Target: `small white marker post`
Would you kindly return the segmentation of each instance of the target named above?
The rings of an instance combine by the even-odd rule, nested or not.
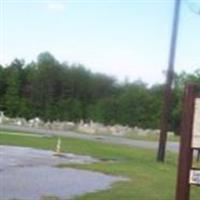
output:
[[[56,151],[54,155],[57,156],[61,156],[61,139],[59,136],[57,142],[56,147]]]

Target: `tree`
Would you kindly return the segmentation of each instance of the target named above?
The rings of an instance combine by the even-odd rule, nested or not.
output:
[[[70,65],[66,63],[60,63],[54,56],[47,52],[39,54],[36,62],[31,62],[27,64],[22,60],[16,59],[8,66],[0,66],[0,109],[5,111],[7,115],[13,117],[20,116],[29,119],[35,117],[39,117],[46,121],[51,120],[61,120],[78,121],[82,119],[87,121],[91,119],[95,121],[107,124],[120,124],[132,126],[139,126],[145,128],[159,128],[160,115],[160,111],[163,103],[162,98],[163,84],[157,84],[150,87],[141,81],[119,83],[112,77],[104,74],[92,72],[80,64],[74,64]],[[180,121],[181,117],[182,100],[184,85],[191,82],[200,84],[200,69],[194,72],[189,74],[185,72],[176,75],[173,87],[173,99],[171,123],[170,129],[179,132]]]
[[[20,107],[21,107],[20,103],[21,95],[21,76],[22,68],[24,65],[24,61],[22,60],[15,59],[8,68],[7,67],[5,71],[6,81],[6,90],[4,98],[5,104],[5,108],[6,114],[13,117],[14,116],[19,115]]]
[[[0,65],[0,110],[4,110],[4,106],[3,101],[4,103],[4,97],[6,90],[6,84],[5,75],[5,71],[3,67],[3,66]]]

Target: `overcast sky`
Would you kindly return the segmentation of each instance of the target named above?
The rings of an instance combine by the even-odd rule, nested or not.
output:
[[[95,72],[103,72],[109,75],[113,75],[120,80],[128,79],[131,80],[141,79],[146,82],[151,84],[165,81],[163,71],[166,69],[167,65],[172,18],[173,14],[174,0],[68,0],[58,1],[36,0],[0,0],[0,64],[7,64],[15,58],[23,58],[28,62],[36,59],[37,55],[42,52],[47,51],[51,53],[59,60],[84,64],[88,68]],[[191,72],[200,67],[200,16],[194,12],[200,5],[200,0],[182,0],[182,4],[178,42],[176,65],[176,72],[184,71]]]

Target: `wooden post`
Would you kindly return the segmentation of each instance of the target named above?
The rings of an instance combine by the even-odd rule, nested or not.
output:
[[[196,94],[195,93],[196,87],[197,89],[196,85],[188,85],[185,90],[184,101],[183,111],[183,115],[181,127],[181,141],[180,146],[179,161],[178,172],[177,181],[176,200],[189,200],[190,192],[190,184],[189,182],[190,170],[192,166],[193,150],[191,147],[192,133],[193,126],[194,110],[194,102]]]
[[[167,139],[167,132],[169,128],[169,121],[171,109],[172,89],[171,87],[172,85],[174,73],[174,66],[176,49],[178,30],[179,23],[179,19],[181,4],[181,0],[174,0],[175,5],[174,8],[174,14],[172,28],[172,32],[170,46],[169,56],[167,74],[165,87],[164,92],[164,101],[162,113],[161,118],[160,130],[160,134],[159,145],[157,155],[157,161],[162,162],[164,162],[165,158],[166,145]]]

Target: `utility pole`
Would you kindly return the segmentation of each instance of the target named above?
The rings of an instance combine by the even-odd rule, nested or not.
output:
[[[174,13],[172,28],[172,32],[170,46],[169,56],[167,73],[166,82],[164,90],[164,101],[161,119],[160,126],[160,134],[159,145],[157,155],[157,161],[162,162],[164,162],[165,158],[165,154],[167,138],[167,132],[169,128],[169,124],[171,108],[172,92],[172,87],[174,72],[174,65],[176,50],[177,38],[179,22],[180,9],[181,5],[181,0],[175,0]]]

